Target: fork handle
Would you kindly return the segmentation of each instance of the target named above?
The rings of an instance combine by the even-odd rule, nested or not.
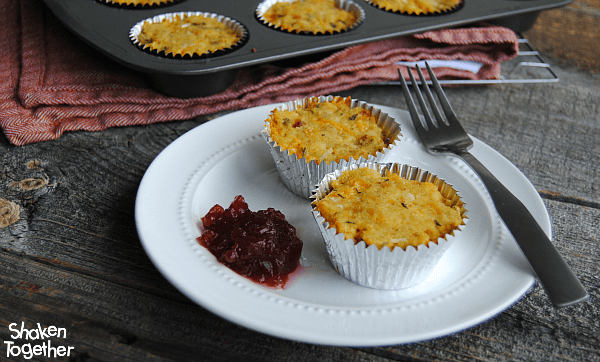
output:
[[[516,197],[480,162],[469,152],[457,154],[471,166],[481,179],[487,188],[499,214],[518,244],[552,303],[558,307],[568,306],[585,300],[590,297],[581,283],[566,263],[538,223],[521,201]]]

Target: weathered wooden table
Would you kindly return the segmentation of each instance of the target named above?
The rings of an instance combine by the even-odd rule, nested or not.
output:
[[[305,344],[272,337],[235,325],[191,302],[164,279],[145,254],[135,229],[134,208],[136,193],[144,172],[158,153],[177,138],[208,119],[157,124],[149,126],[116,128],[97,133],[79,132],[64,134],[59,140],[18,147],[10,145],[4,136],[0,136],[0,209],[5,223],[0,228],[0,338],[10,343],[23,325],[29,332],[39,326],[63,328],[67,338],[50,328],[52,346],[74,347],[62,360],[87,361],[169,360],[188,361],[425,361],[436,360],[459,361],[477,360],[494,361],[600,361],[600,241],[598,237],[600,213],[600,75],[574,66],[567,58],[546,57],[559,77],[561,82],[546,84],[511,84],[447,89],[447,93],[466,129],[510,160],[529,178],[545,202],[552,221],[554,243],[592,296],[589,301],[565,308],[554,309],[538,285],[531,289],[521,300],[495,318],[461,332],[438,339],[388,347],[356,348]],[[368,102],[407,109],[397,87],[370,85],[343,93]],[[18,360],[23,357],[6,357],[11,344],[0,344],[0,360]],[[60,360],[36,357],[32,360]],[[11,211],[20,218],[10,219]],[[537,29],[534,37],[545,31]]]

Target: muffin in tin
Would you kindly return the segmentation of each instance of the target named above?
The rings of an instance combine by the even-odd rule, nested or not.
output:
[[[354,29],[361,24],[365,17],[364,12],[358,5],[350,0],[267,0],[258,5],[256,11],[256,15],[261,22],[266,25],[275,29],[287,32],[301,34],[323,35],[339,33]]]
[[[412,166],[394,163],[386,164],[365,163],[344,168],[327,175],[315,190],[312,198],[312,212],[323,236],[331,262],[342,276],[360,285],[378,289],[400,289],[413,286],[426,279],[464,226],[466,218],[466,208],[456,190],[450,185],[432,173]]]
[[[146,8],[170,5],[181,2],[186,0],[96,0],[104,4],[120,7],[131,8]]]
[[[200,12],[179,12],[159,15],[136,24],[130,31],[130,38],[136,46],[153,54],[173,58],[204,58],[222,55],[239,48],[247,40],[247,31],[243,25],[228,17],[212,13]]]
[[[459,9],[462,5],[463,0],[365,0],[374,6],[387,11],[410,15],[432,15],[445,14]]]
[[[308,199],[312,191],[325,175],[339,168],[356,163],[381,161],[401,140],[400,125],[391,116],[372,106],[349,97],[322,96],[302,99],[286,103],[273,110],[266,120],[262,134],[269,147],[276,164],[280,177],[289,190],[297,195]]]

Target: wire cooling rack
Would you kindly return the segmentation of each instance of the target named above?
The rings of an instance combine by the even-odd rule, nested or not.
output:
[[[501,74],[499,79],[481,80],[439,80],[440,84],[452,85],[490,84],[527,83],[545,83],[558,82],[559,78],[549,65],[543,61],[539,53],[530,43],[530,42],[519,34],[519,51],[517,56],[509,61],[503,62]],[[401,83],[398,81],[389,81],[387,82],[373,83],[373,85],[380,85],[384,84],[397,85]]]

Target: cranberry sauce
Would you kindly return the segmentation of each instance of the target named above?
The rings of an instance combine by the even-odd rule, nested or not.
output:
[[[286,221],[285,216],[280,212],[272,208],[255,212],[249,210],[247,204],[242,196],[238,194],[227,210],[217,204],[201,219],[205,230],[198,239],[199,243],[210,251],[220,262],[239,274],[259,283],[273,287],[283,287],[287,281],[290,273],[294,271],[299,264],[303,244],[296,234],[296,229]]]

